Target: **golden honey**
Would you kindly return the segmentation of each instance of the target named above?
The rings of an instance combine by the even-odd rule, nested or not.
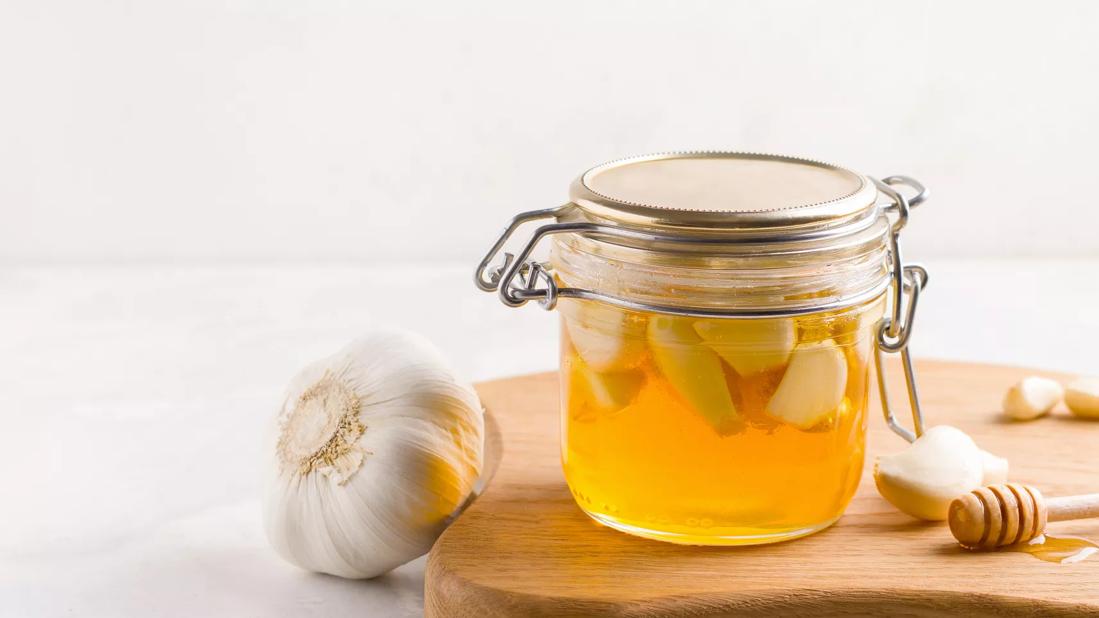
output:
[[[882,315],[881,301],[833,312],[793,318],[694,318],[636,312],[593,301],[561,302],[562,450],[565,475],[577,503],[587,514],[606,525],[639,535],[685,544],[754,544],[800,537],[828,526],[840,516],[859,483],[864,458],[869,364],[874,325]]]
[[[1045,534],[1026,542],[1008,546],[1001,551],[1008,551],[1026,553],[1044,561],[1062,564],[1071,564],[1085,559],[1099,551],[1099,545],[1088,539],[1072,536],[1053,536]]]

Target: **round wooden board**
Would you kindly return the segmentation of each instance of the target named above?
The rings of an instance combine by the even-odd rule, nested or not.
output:
[[[955,546],[945,524],[918,522],[897,511],[877,494],[871,474],[874,455],[901,450],[905,443],[886,429],[876,398],[872,405],[868,458],[860,488],[844,517],[832,528],[803,539],[772,545],[735,548],[687,547],[638,538],[600,526],[585,516],[574,503],[560,471],[557,374],[548,373],[483,383],[477,389],[498,424],[503,443],[497,472],[485,492],[447,529],[430,552],[426,573],[425,611],[428,616],[554,616],[599,615],[643,616],[806,615],[1032,615],[1099,613],[1099,557],[1065,565],[1043,562],[1023,553],[970,553]],[[1077,421],[1061,407],[1050,417],[1027,423],[1010,423],[997,414],[1002,394],[1016,379],[1032,374],[1062,376],[1018,368],[931,361],[916,363],[927,424],[952,424],[969,433],[983,448],[1010,459],[1012,480],[1034,484],[1050,495],[1099,492],[1099,422]],[[1099,519],[1051,524],[1050,531],[1099,539]],[[898,370],[890,375],[893,397],[904,396]]]

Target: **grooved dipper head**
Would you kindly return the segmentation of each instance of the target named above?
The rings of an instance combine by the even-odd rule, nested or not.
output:
[[[1014,483],[1006,483],[979,488],[954,500],[949,507],[948,520],[952,534],[962,546],[972,549],[989,549],[1029,541],[1043,532],[1047,522],[1047,508],[1041,493],[1035,488]]]

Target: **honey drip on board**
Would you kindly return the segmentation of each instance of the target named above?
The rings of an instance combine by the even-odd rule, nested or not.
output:
[[[1068,564],[1078,562],[1085,559],[1099,551],[1099,544],[1081,537],[1040,535],[1031,541],[1005,547],[1000,551],[1006,551],[1026,553],[1044,561],[1062,564]]]

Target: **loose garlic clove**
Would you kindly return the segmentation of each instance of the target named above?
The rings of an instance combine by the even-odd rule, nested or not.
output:
[[[700,338],[693,329],[691,320],[662,315],[650,319],[648,329],[648,339],[655,363],[679,395],[704,418],[721,435],[728,435],[739,431],[743,426],[743,422],[732,401],[720,359],[717,354],[702,344]]]
[[[953,499],[981,486],[984,476],[984,458],[981,451],[967,434],[951,426],[940,425],[929,429],[905,450],[897,454],[878,457],[874,468],[874,478],[880,494],[900,510],[919,519],[937,521],[946,520],[949,505]]]
[[[1080,378],[1069,384],[1065,392],[1065,403],[1073,414],[1079,417],[1099,419],[1099,378]]]
[[[985,450],[981,450],[982,464],[982,475],[981,486],[1006,483],[1008,479],[1009,464],[1006,459],[994,455]]]
[[[1004,414],[1015,420],[1032,420],[1048,413],[1064,398],[1064,390],[1059,383],[1051,379],[1034,376],[1030,376],[1023,379],[1008,390],[1003,399],[1002,406]]]
[[[793,319],[705,319],[694,322],[694,328],[705,344],[717,353],[741,376],[747,376],[781,366],[787,362],[795,343],[795,325]]]
[[[768,414],[785,422],[803,429],[811,428],[827,418],[842,403],[847,383],[847,366],[845,354],[830,340],[800,345],[794,349],[785,373],[766,408]]]
[[[645,320],[637,315],[601,303],[589,301],[578,301],[569,308],[562,308],[567,335],[577,352],[588,366],[596,372],[604,372],[628,369],[636,365],[644,349]]]

